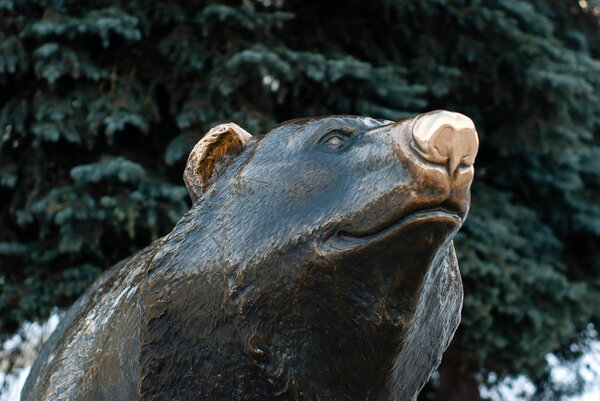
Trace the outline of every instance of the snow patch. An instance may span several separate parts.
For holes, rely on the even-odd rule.
[[[593,340],[587,344],[584,355],[572,362],[562,362],[553,354],[546,355],[546,360],[551,369],[550,377],[553,383],[568,386],[576,381],[579,376],[584,381],[583,394],[575,396],[563,396],[560,401],[600,401],[600,340]],[[480,393],[482,397],[493,401],[529,401],[535,390],[533,383],[526,376],[519,376],[515,378],[507,378],[490,387],[480,386]],[[587,333],[589,338],[598,338],[598,332],[590,325]],[[490,382],[495,382],[495,375],[490,373]]]
[[[19,401],[21,390],[25,382],[37,354],[42,345],[59,324],[61,313],[56,310],[43,325],[36,322],[28,322],[23,325],[17,334],[13,335],[2,343],[0,347],[0,401]]]
[[[31,367],[28,367],[17,370],[19,371],[15,374],[6,374],[0,371],[0,401],[20,401],[20,396],[21,390],[30,371]]]

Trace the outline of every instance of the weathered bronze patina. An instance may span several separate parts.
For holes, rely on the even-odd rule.
[[[472,121],[461,114],[436,111],[398,122],[351,116],[337,116],[294,120],[281,124],[266,135],[253,137],[233,123],[213,128],[192,151],[184,177],[194,204],[170,233],[107,272],[77,301],[42,351],[25,386],[22,400],[345,400],[412,401],[438,364],[459,322],[463,293],[452,240],[467,214],[478,139]]]

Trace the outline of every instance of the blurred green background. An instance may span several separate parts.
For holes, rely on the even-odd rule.
[[[255,134],[264,133],[281,121],[302,116],[347,113],[397,120],[439,107],[467,114],[476,122],[481,140],[470,216],[456,241],[466,291],[463,322],[433,384],[429,384],[419,400],[478,400],[477,381],[526,373],[538,387],[537,399],[556,400],[561,393],[577,391],[577,385],[558,388],[549,379],[545,356],[549,351],[567,360],[578,356],[589,340],[589,324],[600,321],[600,0],[400,0],[346,1],[250,0],[236,1],[0,0],[0,339],[16,331],[23,321],[44,319],[55,305],[66,308],[103,270],[169,231],[190,205],[181,177],[187,154],[207,129],[221,122],[234,121]]]

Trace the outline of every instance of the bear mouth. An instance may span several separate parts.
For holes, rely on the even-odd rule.
[[[388,225],[371,231],[359,232],[352,232],[341,230],[333,235],[326,241],[329,249],[333,251],[346,251],[391,237],[412,226],[419,226],[426,223],[432,223],[436,225],[446,225],[452,231],[457,231],[463,220],[463,214],[457,211],[442,207],[434,207],[419,210],[411,213]]]

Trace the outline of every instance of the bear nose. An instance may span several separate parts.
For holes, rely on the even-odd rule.
[[[459,165],[471,166],[474,162],[478,150],[479,140],[473,121],[463,114],[441,110],[423,114],[417,117],[412,130],[413,146],[418,153],[426,160],[433,163],[447,166],[450,174],[454,173]]]

